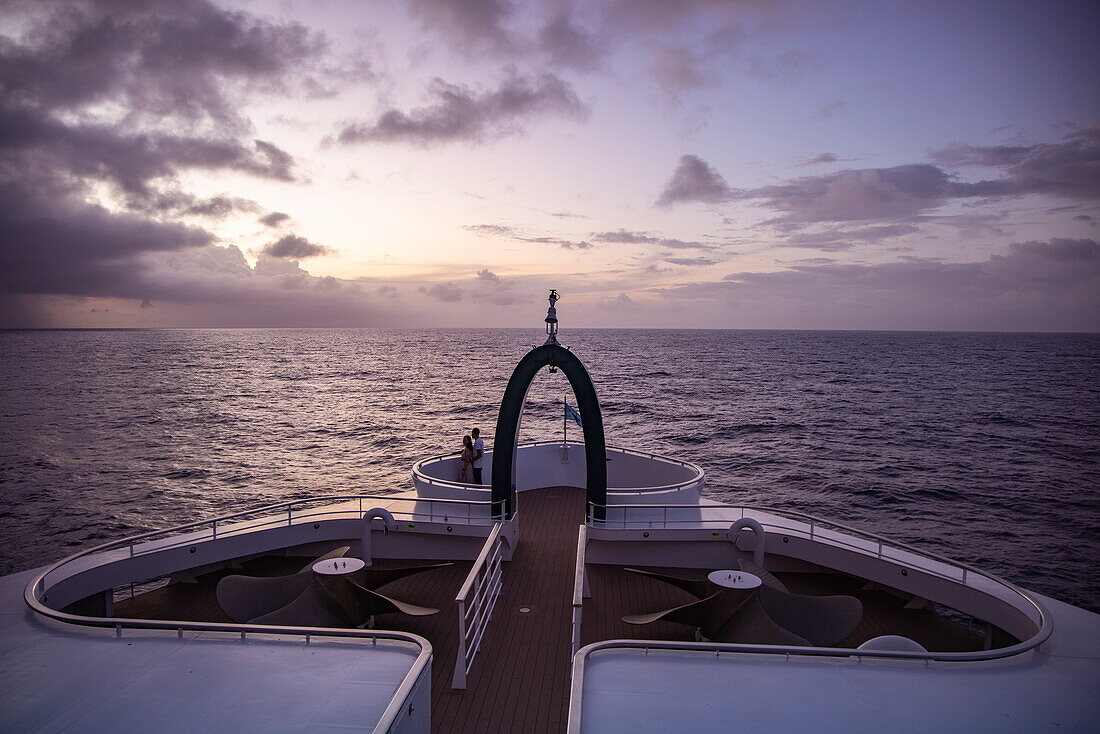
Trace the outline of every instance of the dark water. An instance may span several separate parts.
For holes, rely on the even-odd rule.
[[[582,330],[562,334],[588,367],[600,393],[609,442],[688,458],[708,469],[708,495],[726,500],[797,509],[881,533],[1000,573],[1019,584],[1094,610],[1100,609],[1100,335]],[[0,332],[0,573],[34,567],[105,540],[267,503],[320,494],[408,490],[411,464],[420,457],[457,450],[461,434],[475,424],[490,434],[511,367],[544,335],[524,330],[155,330]],[[543,372],[530,392],[523,439],[560,436],[560,397],[568,391],[564,377]]]

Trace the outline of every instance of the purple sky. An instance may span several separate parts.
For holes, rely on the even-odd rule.
[[[14,0],[0,5],[0,326],[537,326],[547,287],[560,289],[564,322],[576,326],[856,329],[1100,330],[1100,17],[1096,2],[806,2],[775,0],[466,0],[354,0],[36,2]]]

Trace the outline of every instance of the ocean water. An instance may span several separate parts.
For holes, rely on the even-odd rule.
[[[678,456],[699,463],[708,471],[707,495],[724,500],[800,510],[879,533],[986,568],[1024,586],[1097,611],[1100,604],[1100,335],[562,329],[562,340],[584,360],[599,391],[609,443]],[[517,360],[545,337],[538,330],[317,330],[5,331],[0,339],[0,574],[35,567],[110,539],[269,503],[319,494],[398,491],[411,488],[410,469],[417,458],[459,450],[461,434],[478,425],[491,438],[503,389]],[[560,398],[569,392],[564,375],[542,372],[529,394],[522,439],[556,439],[561,433]]]

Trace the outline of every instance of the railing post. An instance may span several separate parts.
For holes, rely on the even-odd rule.
[[[452,689],[466,689],[466,641],[465,618],[465,600],[459,600],[457,604],[458,622],[458,645],[456,657],[455,667],[452,680]]]

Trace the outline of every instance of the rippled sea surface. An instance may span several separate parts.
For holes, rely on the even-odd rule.
[[[584,360],[598,387],[609,443],[679,456],[704,465],[712,498],[800,510],[879,533],[992,570],[1026,587],[1100,611],[1100,335],[626,330],[563,330],[563,340]],[[460,449],[460,436],[475,424],[492,437],[499,402],[512,367],[544,334],[525,330],[332,330],[6,331],[0,339],[0,574],[35,567],[106,540],[264,504],[318,494],[393,491],[411,488],[410,467],[419,458]],[[560,398],[569,391],[565,377],[542,372],[529,394],[522,439],[557,438],[561,430]]]

